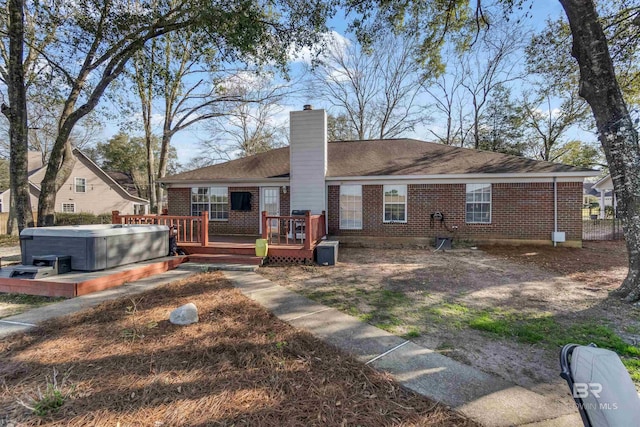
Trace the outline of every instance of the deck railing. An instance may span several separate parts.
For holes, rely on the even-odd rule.
[[[305,250],[310,250],[320,240],[326,235],[325,211],[320,215],[312,215],[308,212],[303,216],[277,216],[269,215],[266,211],[262,211],[262,238],[268,240],[268,244],[273,245],[303,245]]]
[[[120,215],[119,211],[112,211],[112,224],[149,224],[166,225],[170,227],[176,226],[178,231],[177,240],[177,244],[188,243],[199,243],[203,246],[207,246],[209,241],[208,230],[208,212],[203,212],[202,216],[182,216],[160,215]]]

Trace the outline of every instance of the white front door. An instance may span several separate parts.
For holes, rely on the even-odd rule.
[[[280,199],[279,195],[280,191],[280,187],[261,187],[261,196],[260,203],[261,207],[260,212],[266,211],[268,215],[279,216],[280,214]],[[277,231],[279,220],[272,220],[271,227],[272,231]],[[260,231],[262,234],[262,220],[260,220]]]

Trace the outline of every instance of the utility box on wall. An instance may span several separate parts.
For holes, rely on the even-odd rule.
[[[435,242],[435,248],[438,250],[448,250],[452,249],[452,238],[448,237],[436,237]]]
[[[566,241],[566,237],[565,232],[552,232],[552,241],[557,243],[561,243]]]
[[[336,265],[338,258],[338,253],[339,241],[322,241],[316,248],[316,262],[321,265]]]

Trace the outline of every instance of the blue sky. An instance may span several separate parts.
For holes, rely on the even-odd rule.
[[[172,144],[177,150],[180,163],[185,164],[191,159],[200,155],[201,148],[198,142],[211,136],[200,126],[178,132],[172,139]],[[562,15],[563,11],[559,2],[554,0],[536,0],[534,6],[529,12],[529,16],[525,18],[525,22],[535,30],[542,29],[547,18],[556,18]],[[321,101],[313,98],[307,94],[302,93],[298,95],[286,98],[282,104],[282,112],[274,119],[279,122],[286,122],[290,110],[300,110],[305,103],[313,104],[315,108],[329,108],[329,106]],[[439,126],[438,118],[434,118],[433,122],[417,129],[411,134],[405,136],[419,139],[432,140],[432,134],[427,130],[429,126]],[[346,36],[347,21],[343,14],[339,13],[330,23],[332,30],[343,36]],[[118,123],[112,122],[107,122],[102,134],[97,140],[104,141],[118,132]],[[593,135],[575,129],[573,137],[588,140],[594,140]],[[293,62],[291,66],[292,77],[301,70],[301,64]],[[116,105],[109,105],[109,101],[105,99],[103,107],[107,109],[116,108]]]

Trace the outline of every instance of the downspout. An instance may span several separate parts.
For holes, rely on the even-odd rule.
[[[555,248],[557,246],[556,237],[555,238],[557,231],[558,233],[558,206],[557,185],[557,177],[553,176],[554,198],[554,235],[553,244]]]

